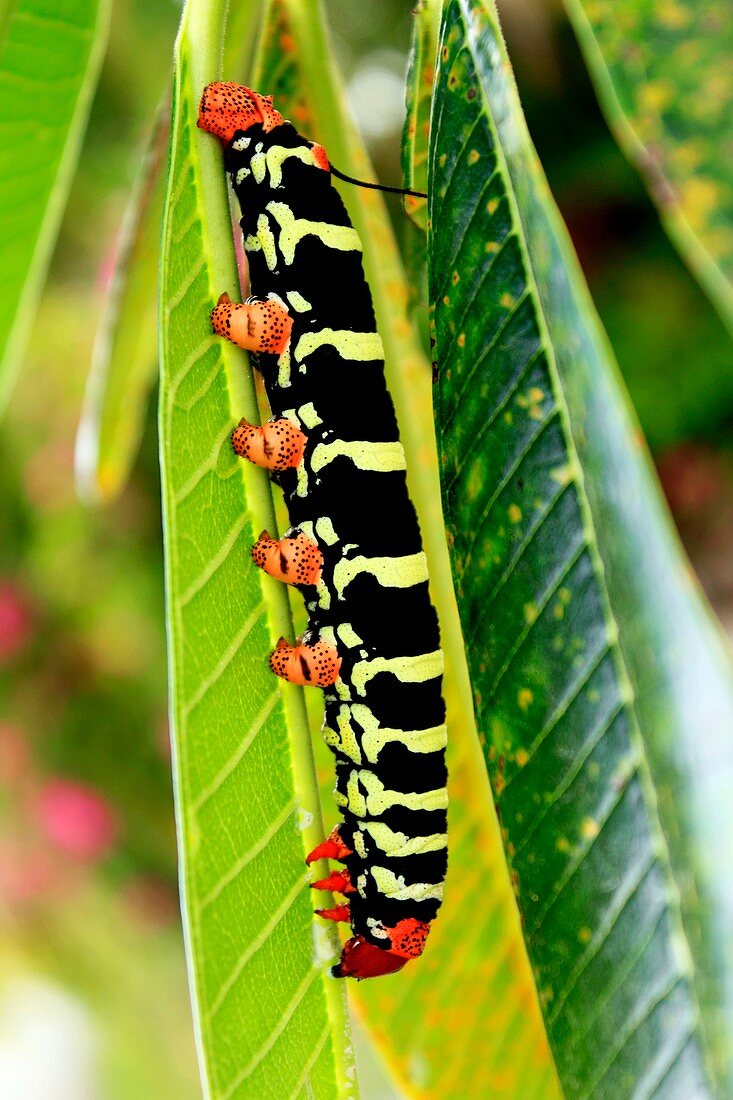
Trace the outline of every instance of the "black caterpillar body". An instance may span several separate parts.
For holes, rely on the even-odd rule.
[[[436,614],[430,602],[426,564],[416,515],[407,491],[404,453],[384,375],[383,354],[361,259],[361,244],[331,178],[325,151],[303,137],[273,107],[270,99],[236,84],[209,84],[202,99],[199,125],[224,139],[226,167],[242,210],[241,224],[250,273],[252,299],[236,305],[223,295],[212,316],[215,331],[252,351],[265,383],[273,419],[261,429],[243,421],[232,436],[236,452],[271,469],[282,488],[293,528],[279,541],[264,533],[252,551],[255,561],[273,575],[302,589],[309,616],[309,628],[300,645],[279,644],[270,661],[273,672],[295,682],[322,686],[325,693],[325,737],[336,758],[336,800],[344,820],[308,860],[330,856],[346,866],[321,883],[344,894],[347,902],[321,915],[350,922],[353,932],[334,974],[362,978],[395,971],[421,953],[430,924],[441,904],[447,860],[446,815],[445,708],[441,693],[443,665]]]

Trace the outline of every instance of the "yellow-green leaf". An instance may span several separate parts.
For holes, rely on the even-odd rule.
[[[669,235],[728,325],[733,329],[733,63],[733,17],[727,0],[564,0],[594,80],[601,105],[622,149],[641,172]]]
[[[161,359],[160,438],[164,515],[171,710],[175,752],[174,776],[185,931],[201,1066],[207,1095],[218,1098],[319,1096],[325,1099],[354,1094],[343,988],[327,971],[339,948],[335,936],[314,923],[304,854],[323,837],[310,742],[301,691],[271,676],[266,658],[278,636],[291,632],[285,587],[258,571],[248,551],[261,528],[275,524],[267,472],[234,458],[228,437],[239,416],[258,419],[254,384],[243,354],[212,335],[209,313],[221,291],[239,296],[226,185],[220,143],[195,127],[202,86],[217,78],[226,4],[192,0],[186,6],[176,47],[171,150],[164,224],[161,281]]]
[[[158,366],[158,324],[157,293],[160,235],[165,186],[165,160],[169,128],[170,102],[165,102],[142,160],[121,227],[114,268],[96,337],[76,447],[76,478],[79,494],[88,501],[105,502],[114,498],[126,485],[138,450],[148,403]]]
[[[0,234],[3,249],[0,270],[0,408],[5,404],[22,358],[68,194],[106,42],[110,0],[9,0],[3,13],[0,34]]]

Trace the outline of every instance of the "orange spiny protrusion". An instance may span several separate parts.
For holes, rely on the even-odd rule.
[[[430,928],[429,924],[419,921],[413,917],[399,921],[397,925],[387,929],[391,945],[391,951],[400,956],[407,959],[415,958],[422,954]]]
[[[325,148],[318,143],[313,142],[311,145],[314,161],[316,166],[326,171],[330,171],[330,163]]]
[[[319,641],[312,645],[290,645],[286,640],[281,638],[270,658],[269,664],[272,671],[282,678],[300,686],[315,686],[323,688],[333,685],[338,678],[341,660],[335,648],[324,641]]]
[[[315,911],[318,916],[336,922],[341,922],[350,923],[350,908],[348,904],[342,904],[330,909],[316,909]]]
[[[343,871],[333,872],[328,876],[311,884],[311,889],[325,890],[347,894],[355,892],[355,888],[351,883],[348,871],[344,870]]]
[[[332,831],[328,838],[316,847],[306,858],[306,864],[310,865],[312,863],[322,859],[332,859],[340,861],[344,861],[348,856],[353,854],[352,850],[347,847],[341,839],[337,825]]]
[[[233,302],[225,291],[219,298],[211,314],[212,329],[215,333],[242,348],[255,353],[280,355],[286,348],[290,339],[293,321],[287,309],[277,300],[270,298],[266,300],[240,303]]]
[[[271,537],[267,531],[263,531],[251,551],[254,562],[271,576],[288,584],[305,585],[317,585],[323,563],[323,556],[316,543],[299,531],[295,534],[278,540]]]
[[[274,471],[281,471],[298,466],[302,459],[304,449],[307,438],[293,422],[285,418],[272,420],[261,426],[251,425],[244,417],[232,434],[232,446],[236,454],[247,459],[255,464]]]
[[[231,142],[237,131],[246,131],[251,125],[262,124],[265,133],[284,123],[283,116],[272,107],[272,96],[264,96],[242,85],[231,82],[214,82],[205,87],[201,98],[197,123],[198,127],[220,138],[227,143]]]

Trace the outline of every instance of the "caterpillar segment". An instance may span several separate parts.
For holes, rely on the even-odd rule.
[[[271,670],[281,678],[300,686],[313,686],[325,688],[334,684],[338,678],[341,661],[336,648],[321,640],[312,645],[304,644],[291,645],[286,639],[280,638],[269,660]]]
[[[335,889],[345,899],[318,913],[325,919],[349,923],[351,931],[333,975],[363,979],[396,972],[421,954],[441,903],[447,860],[446,732],[438,622],[429,598],[426,563],[417,519],[407,491],[404,453],[384,375],[383,352],[362,264],[361,244],[332,181],[324,148],[307,140],[276,111],[270,98],[234,84],[208,85],[202,96],[199,126],[223,140],[225,165],[242,210],[241,223],[253,296],[241,305],[222,295],[212,313],[212,324],[217,334],[255,352],[273,418],[260,428],[241,421],[231,439],[236,453],[270,469],[282,488],[292,528],[279,540],[264,531],[251,551],[255,563],[275,578],[302,588],[309,619],[305,638],[294,646],[281,639],[270,659],[271,671],[293,683],[322,687],[325,700],[324,736],[335,758],[335,799],[343,820],[307,857],[308,864],[327,858],[343,866],[312,884],[314,889]]]
[[[242,348],[257,354],[282,354],[289,345],[292,326],[292,319],[286,307],[275,296],[264,300],[252,299],[244,303],[234,303],[225,291],[219,298],[211,314],[212,329],[215,333]]]
[[[275,472],[283,471],[297,467],[302,459],[307,438],[303,432],[287,418],[273,418],[262,426],[252,425],[243,417],[232,433],[231,441],[234,452],[255,464]]]
[[[317,544],[298,530],[278,540],[271,537],[267,531],[263,531],[251,551],[253,561],[269,575],[286,583],[301,586],[316,585],[320,579],[323,562],[323,556]]]

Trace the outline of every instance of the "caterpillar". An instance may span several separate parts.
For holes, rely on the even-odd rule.
[[[405,457],[384,375],[384,355],[361,259],[361,242],[332,183],[330,163],[323,147],[304,138],[274,107],[272,98],[230,82],[217,82],[204,88],[197,125],[223,141],[225,166],[242,211],[241,225],[250,274],[251,296],[238,304],[222,293],[211,315],[214,333],[248,350],[262,374],[272,416],[262,427],[242,420],[231,435],[234,453],[268,469],[283,491],[292,527],[279,540],[264,531],[251,550],[255,565],[303,592],[309,628],[294,647],[282,638],[270,658],[271,671],[292,683],[322,687],[325,697],[324,737],[335,756],[335,799],[344,820],[307,856],[307,864],[328,857],[344,866],[311,886],[343,894],[344,902],[318,912],[323,918],[350,923],[352,933],[332,974],[360,979],[392,973],[420,955],[442,899],[447,860],[446,730],[438,620],[429,598],[427,568],[418,522],[406,485]]]

